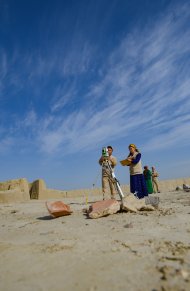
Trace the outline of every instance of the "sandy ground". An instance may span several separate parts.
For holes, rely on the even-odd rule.
[[[121,213],[97,219],[88,219],[81,210],[86,207],[85,198],[64,199],[64,202],[70,205],[74,212],[72,215],[53,219],[49,216],[45,206],[45,201],[34,200],[22,203],[0,204],[0,253],[1,257],[0,266],[0,291],[12,290],[27,291],[72,290],[90,291],[101,290],[163,290],[190,290],[190,193],[180,192],[168,192],[159,194],[161,200],[159,209],[153,212]],[[101,197],[89,197],[89,203],[101,199]]]

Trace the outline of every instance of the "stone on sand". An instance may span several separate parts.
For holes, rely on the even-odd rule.
[[[110,215],[110,214],[114,214],[118,212],[120,209],[120,204],[117,200],[113,199],[107,199],[109,200],[99,201],[94,203],[89,207],[89,211],[88,216],[91,218],[97,218]]]
[[[186,184],[183,184],[183,190],[186,192],[190,192],[190,185]]]
[[[122,210],[133,212],[136,212],[144,210],[150,211],[155,210],[155,207],[149,204],[146,204],[145,198],[139,199],[138,199],[132,194],[130,194],[123,199],[122,207],[121,205]]]

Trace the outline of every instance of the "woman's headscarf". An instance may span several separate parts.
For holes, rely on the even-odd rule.
[[[132,147],[136,150],[137,149],[135,144],[129,144],[128,148]]]
[[[128,148],[132,147],[136,150],[135,151],[139,153],[139,151],[136,146],[135,144],[129,144]]]

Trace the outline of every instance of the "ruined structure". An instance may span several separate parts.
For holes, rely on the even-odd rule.
[[[85,189],[64,191],[52,189],[48,189],[43,179],[39,179],[34,181],[30,183],[24,178],[20,179],[10,180],[4,182],[0,182],[0,203],[6,203],[13,202],[26,201],[32,199],[46,200],[47,199],[59,199],[79,197],[87,197],[93,196],[102,195],[101,188]],[[184,184],[190,184],[190,178],[178,178],[180,179],[166,180],[159,180],[159,187],[161,192],[170,191],[174,191],[178,187]],[[124,194],[130,194],[130,189],[129,185],[122,185],[121,187]]]
[[[32,199],[37,199],[58,198],[62,198],[66,197],[67,193],[66,191],[62,191],[51,189],[47,189],[44,180],[40,179],[36,180],[31,183],[30,183],[24,178],[20,178],[22,179],[9,180],[4,182],[0,182],[0,203],[6,203],[13,202],[26,201]]]
[[[20,179],[10,180],[4,182],[0,182],[0,203],[3,202],[8,202],[25,201],[30,200],[29,190],[29,186],[28,181],[24,178]]]

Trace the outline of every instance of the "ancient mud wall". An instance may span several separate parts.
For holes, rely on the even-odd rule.
[[[28,181],[24,178],[20,178],[22,179],[9,180],[4,182],[0,182],[0,203],[14,202],[19,201],[25,201],[30,200],[29,190],[29,186]]]
[[[52,189],[47,189],[44,180],[40,179],[34,181],[34,182],[30,183],[24,178],[21,179],[9,180],[10,181],[0,182],[0,203],[5,203],[21,201],[26,201],[32,199],[46,200],[47,199],[60,199],[76,197],[82,197],[90,199],[91,195],[92,196],[102,195],[101,188],[89,189],[84,189],[64,191]],[[181,186],[184,184],[190,185],[190,178],[182,178],[178,179],[168,180],[163,180],[159,181],[159,184],[161,192],[174,191],[177,186]],[[121,185],[124,194],[130,194],[130,189],[129,185]]]
[[[183,186],[181,185],[186,184],[190,185],[190,178],[178,178],[180,179],[167,180],[163,180],[159,181],[159,185],[161,192],[173,191],[175,190],[177,186]],[[66,197],[81,197],[86,196],[90,197],[92,195],[101,195],[102,193],[100,188],[96,188],[94,189],[88,189],[72,190],[65,192],[67,193]],[[124,194],[129,194],[130,192],[130,186],[128,185],[121,185],[122,190]]]
[[[61,198],[65,198],[66,196],[66,191],[65,191],[50,189],[47,188],[45,183],[44,180],[40,179],[39,179],[31,183],[30,190],[30,198],[33,199],[37,199],[41,200],[51,198],[56,198],[54,199]]]
[[[47,189],[45,183],[43,179],[39,179],[34,181],[30,183],[24,178],[21,179],[9,180],[8,181],[0,182],[0,203],[4,203],[26,201],[32,199],[38,199],[43,200],[41,199],[55,198],[55,199],[68,197],[67,196],[67,192],[65,191],[51,189]]]
[[[169,180],[160,180],[159,183],[160,188],[161,192],[168,191],[173,191],[179,186],[183,186],[183,184],[187,184],[190,185],[190,177],[188,178],[181,178]]]

